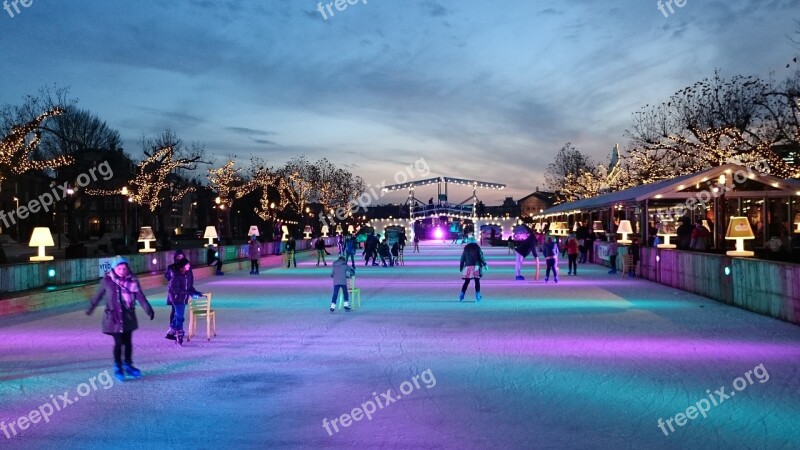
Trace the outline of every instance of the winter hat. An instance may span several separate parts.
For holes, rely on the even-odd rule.
[[[121,264],[124,264],[130,266],[129,261],[125,258],[121,256],[117,255],[114,259],[112,263],[112,268],[114,268]]]
[[[180,259],[175,263],[176,265],[176,267],[183,267],[189,264],[189,260],[186,258],[184,257]]]

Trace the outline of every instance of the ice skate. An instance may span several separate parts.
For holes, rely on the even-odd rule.
[[[480,292],[477,292],[476,295],[476,303],[478,303],[482,300],[482,296]]]
[[[349,304],[349,302],[344,302],[344,303],[343,307],[346,312],[348,312],[352,311],[352,309]]]
[[[126,375],[133,378],[140,378],[142,375],[140,370],[132,365],[132,362],[126,362],[123,367]]]
[[[461,292],[459,295],[459,302],[463,301],[464,297],[464,292]]]
[[[125,374],[121,366],[117,365],[115,365],[114,370],[114,375],[119,381],[124,382],[126,379]]]
[[[336,307],[336,303],[332,303],[330,306],[330,312],[335,312]]]
[[[175,334],[175,330],[171,328],[170,328],[167,333],[166,332],[165,338],[170,340],[174,340],[176,339]]]

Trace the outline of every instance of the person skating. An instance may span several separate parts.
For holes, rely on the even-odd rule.
[[[515,248],[515,243],[511,234],[507,239],[508,253],[510,255],[514,252]]]
[[[531,232],[524,240],[517,242],[514,247],[515,255],[515,280],[519,281],[524,280],[524,276],[521,275],[521,270],[524,259],[531,253],[537,265],[537,270],[536,274],[538,280],[538,270],[539,258],[536,249],[536,236],[534,232]]]
[[[336,239],[337,243],[338,255],[341,256],[344,252],[344,238],[342,234],[337,234]]]
[[[215,270],[215,275],[220,276],[225,275],[222,271],[222,264],[221,258],[219,254],[218,247],[215,247],[214,244],[209,244],[206,254],[208,266],[214,266]]]
[[[557,256],[559,252],[559,248],[557,243],[552,236],[548,236],[545,245],[544,243],[543,251],[546,263],[546,271],[545,282],[548,283],[551,270],[554,277],[554,282],[558,284],[557,260]]]
[[[354,259],[356,251],[356,242],[355,238],[352,234],[348,233],[344,241],[344,254],[346,263],[349,259],[352,263],[352,267],[355,271],[355,261]]]
[[[378,253],[382,261],[383,267],[388,267],[386,261],[387,257],[389,261],[389,266],[393,266],[393,263],[390,248],[388,245],[387,241],[385,237],[378,247]]]
[[[462,252],[460,263],[460,270],[464,282],[459,297],[459,301],[463,301],[467,289],[471,280],[474,280],[476,295],[476,302],[480,302],[482,298],[480,290],[480,279],[483,275],[483,271],[488,268],[484,256],[480,247],[476,242],[474,238],[470,237]]]
[[[105,312],[102,324],[102,332],[113,337],[114,341],[113,355],[115,367],[114,372],[117,379],[123,382],[128,375],[133,378],[141,377],[141,371],[133,366],[132,355],[132,332],[138,328],[138,324],[135,312],[135,305],[138,300],[150,319],[154,320],[154,311],[145,296],[138,281],[130,272],[128,261],[122,257],[118,256],[113,261],[112,268],[101,280],[98,290],[90,300],[86,314],[91,315],[101,300],[105,298]],[[124,346],[124,361],[122,358]]]
[[[327,263],[325,259],[326,252],[324,239],[320,235],[317,239],[315,243],[315,248],[317,251],[317,266],[319,266],[320,258],[326,267]]]
[[[175,308],[172,302],[171,297],[168,290],[167,295],[167,304],[171,306],[171,310],[169,318],[169,322],[170,326],[167,333],[165,339],[176,340],[175,331],[172,327],[172,324],[175,313]],[[168,266],[167,270],[164,275],[164,276],[168,283],[172,278],[174,274],[174,263],[177,263],[180,260],[186,258],[184,252],[180,250],[175,252],[174,258],[174,262],[172,265]],[[189,276],[193,279],[193,273],[190,266]]]
[[[413,241],[414,245],[412,252],[412,253],[416,252],[420,252],[419,245],[419,240],[420,242],[418,235],[415,234]]]
[[[575,234],[570,234],[567,240],[566,245],[566,251],[568,259],[568,275],[577,275],[577,263],[579,252],[579,246],[578,241]]]
[[[294,268],[296,268],[296,256],[295,258],[296,250],[296,241],[293,235],[289,235],[287,242],[286,240],[285,253],[285,257],[287,264],[287,268],[289,268],[293,265]]]
[[[330,311],[334,312],[336,308],[339,290],[343,290],[343,296],[344,300],[343,305],[345,311],[350,312],[351,308],[349,304],[349,293],[347,287],[347,278],[354,276],[354,270],[348,265],[344,256],[340,256],[332,265],[332,269],[331,276],[333,280],[333,293],[330,307]]]
[[[376,260],[378,253],[378,246],[379,242],[377,237],[371,234],[367,238],[365,242],[365,256],[366,260],[365,262],[365,266],[369,265],[371,259],[373,266],[378,266]]]
[[[257,236],[252,235],[248,244],[248,254],[250,259],[251,265],[250,275],[259,275],[259,260],[260,256],[261,248],[260,242],[257,240]]]
[[[399,236],[398,240],[399,248],[400,251],[403,251],[406,245],[407,241],[407,237],[405,233],[405,231],[402,231]]]
[[[171,299],[175,313],[170,325],[174,333],[177,344],[182,345],[184,337],[183,325],[185,318],[185,309],[190,296],[196,297],[204,295],[193,287],[193,278],[191,266],[187,258],[183,258],[173,264],[171,269],[172,275],[168,285],[168,295]]]

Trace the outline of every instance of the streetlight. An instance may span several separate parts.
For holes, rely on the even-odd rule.
[[[127,218],[127,203],[126,198],[129,193],[127,186],[123,186],[121,190],[121,194],[123,197],[123,224],[124,242],[125,250],[128,251],[128,242],[127,223],[128,219]]]
[[[16,221],[16,227],[17,241],[20,241],[20,234],[19,221]],[[16,203],[16,209],[18,212],[19,208],[19,198],[15,196],[13,199]]]

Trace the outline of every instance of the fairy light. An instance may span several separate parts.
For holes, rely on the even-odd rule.
[[[74,160],[71,156],[62,155],[48,160],[36,160],[33,153],[38,147],[41,141],[41,125],[49,118],[62,114],[63,110],[57,107],[43,113],[31,121],[22,125],[13,126],[10,133],[3,137],[0,141],[0,182],[8,175],[20,175],[31,170],[54,169],[72,164]]]

